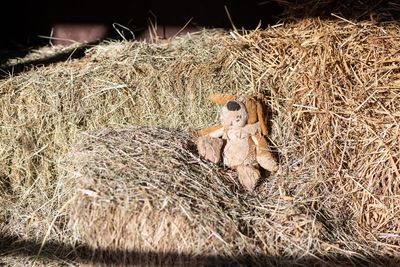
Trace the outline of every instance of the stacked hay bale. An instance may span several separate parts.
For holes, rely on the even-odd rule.
[[[84,58],[53,64],[46,67],[36,68],[16,76],[9,76],[0,81],[0,201],[4,204],[0,210],[1,216],[8,225],[8,231],[23,238],[41,240],[51,227],[49,238],[67,243],[75,241],[70,238],[70,230],[65,227],[68,216],[61,209],[71,188],[64,187],[66,167],[62,163],[63,158],[67,155],[79,132],[107,127],[115,127],[134,124],[160,126],[184,129],[194,128],[205,123],[213,117],[212,106],[204,101],[208,91],[223,87],[224,81],[230,77],[229,72],[213,78],[213,71],[210,67],[218,54],[225,55],[229,53],[222,45],[215,42],[223,36],[221,32],[205,32],[190,38],[182,38],[170,43],[160,44],[131,43],[127,42],[105,44],[93,47]],[[206,80],[198,80],[199,75]],[[54,217],[57,225],[52,224]],[[214,63],[216,68],[222,65]]]
[[[398,25],[386,24],[379,26],[364,24],[310,21],[304,21],[291,31],[285,31],[285,35],[278,31],[248,34],[242,41],[252,47],[250,54],[239,49],[237,52],[247,65],[252,66],[253,74],[258,77],[262,75],[267,83],[260,88],[269,88],[268,94],[275,124],[273,128],[279,129],[272,138],[280,148],[289,174],[304,176],[312,188],[298,196],[300,199],[305,196],[314,195],[319,202],[317,210],[331,213],[332,217],[357,226],[356,231],[366,238],[375,240],[374,244],[378,246],[389,243],[394,245],[393,251],[398,251],[400,226],[400,199],[396,196],[400,191],[399,107],[398,94],[400,90],[400,54],[398,48]],[[391,252],[390,245],[384,248]],[[267,70],[264,63],[268,62]]]
[[[74,244],[77,238],[99,248],[103,247],[143,251],[153,247],[170,252],[173,248],[190,257],[177,260],[183,262],[200,253],[211,255],[221,254],[228,260],[280,263],[284,260],[292,260],[298,263],[316,262],[377,263],[400,256],[400,201],[398,197],[400,189],[399,103],[400,81],[399,25],[394,23],[357,22],[308,19],[243,34],[209,32],[164,43],[152,44],[122,42],[99,45],[88,51],[86,57],[32,70],[18,76],[1,79],[0,104],[0,202],[4,207],[0,212],[1,222],[7,225],[7,230],[26,238],[57,240]],[[264,98],[269,108],[270,140],[279,155],[284,173],[277,177],[269,177],[257,190],[258,196],[248,196],[232,185],[231,174],[199,161],[190,147],[190,137],[182,133],[210,125],[216,120],[217,108],[205,100],[208,94],[217,92],[248,93]],[[104,128],[126,128],[126,125],[141,125],[174,129],[167,131],[131,128],[119,131],[92,132]],[[76,187],[80,189],[73,209],[61,209]],[[82,156],[79,162],[64,164],[65,155]],[[88,131],[92,136],[77,139],[80,133]],[[101,219],[108,234],[102,232],[97,216]],[[164,163],[149,168],[156,160]],[[165,166],[176,166],[177,173]],[[162,146],[157,151],[151,143]],[[101,215],[112,210],[112,216]],[[71,174],[71,169],[83,176]],[[149,138],[140,140],[140,134]]]

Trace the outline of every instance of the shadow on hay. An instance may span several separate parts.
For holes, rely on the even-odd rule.
[[[94,42],[96,43],[83,44],[78,47],[74,47],[54,54],[37,59],[29,60],[22,63],[12,64],[14,65],[9,65],[2,67],[0,64],[0,79],[5,78],[11,75],[15,76],[31,68],[35,67],[44,66],[56,63],[65,61],[71,59],[77,59],[81,58],[85,56],[86,50],[99,43],[100,42]]]
[[[40,250],[40,254],[38,258],[42,260],[68,261],[72,261],[76,263],[88,263],[97,265],[101,264],[110,265],[135,265],[144,263],[151,266],[190,266],[222,266],[316,266],[399,266],[400,262],[400,258],[388,258],[380,256],[372,256],[365,261],[355,257],[344,257],[343,255],[324,259],[307,256],[301,259],[292,260],[274,257],[262,254],[256,255],[240,255],[232,257],[217,255],[196,255],[173,252],[147,252],[131,250],[121,250],[93,249],[86,245],[81,245],[75,246],[52,241],[46,242],[41,251],[41,241],[19,239],[16,235],[0,235],[0,256],[8,255],[14,257],[30,257],[35,258]],[[6,264],[0,261],[0,266]]]

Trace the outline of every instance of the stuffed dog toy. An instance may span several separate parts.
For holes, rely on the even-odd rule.
[[[212,127],[200,130],[197,145],[199,153],[205,159],[215,163],[220,162],[222,153],[224,165],[237,170],[239,181],[248,191],[253,191],[260,177],[259,166],[271,172],[276,172],[278,169],[278,165],[275,159],[269,150],[265,138],[268,134],[261,103],[253,98],[238,98],[234,96],[217,94],[209,97],[210,100],[223,106],[220,113],[220,124]]]

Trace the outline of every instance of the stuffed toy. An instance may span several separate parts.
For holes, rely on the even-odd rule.
[[[216,94],[209,97],[210,100],[223,106],[220,113],[220,124],[212,127],[200,130],[197,142],[197,146],[200,156],[214,163],[220,162],[222,156],[224,165],[237,170],[239,181],[248,191],[253,191],[260,177],[260,166],[265,169],[271,172],[276,172],[278,169],[278,163],[270,152],[265,138],[268,134],[261,103],[253,98],[240,98],[230,95],[226,95]]]

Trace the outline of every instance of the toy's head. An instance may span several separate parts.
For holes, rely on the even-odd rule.
[[[260,125],[261,131],[264,136],[267,136],[268,132],[261,102],[255,99],[248,97],[244,97],[242,101],[238,100],[237,96],[221,94],[213,94],[208,97],[208,99],[215,103],[223,106],[221,112],[220,118],[222,126],[228,126],[241,127],[247,124],[253,124],[259,121]]]
[[[245,106],[243,102],[232,100],[226,103],[222,108],[220,115],[220,120],[222,125],[226,127],[232,126],[233,127],[242,127],[246,125],[248,118],[248,114]]]

